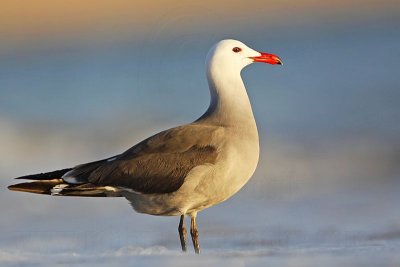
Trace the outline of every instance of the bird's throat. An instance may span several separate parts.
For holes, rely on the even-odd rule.
[[[229,75],[217,75],[220,73],[213,71],[215,72],[208,72],[208,80],[211,98],[209,107],[205,114],[200,118],[216,124],[228,126],[239,126],[237,125],[248,127],[250,126],[255,127],[255,122],[250,102],[242,79],[239,72]]]

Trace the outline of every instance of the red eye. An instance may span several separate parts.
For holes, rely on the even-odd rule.
[[[231,50],[236,53],[237,53],[241,51],[242,51],[242,49],[238,47],[235,47]]]

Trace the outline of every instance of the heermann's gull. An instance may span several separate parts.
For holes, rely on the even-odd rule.
[[[190,232],[196,254],[200,252],[196,222],[197,213],[206,208],[226,200],[243,187],[255,171],[259,156],[259,142],[256,124],[246,90],[240,75],[241,69],[254,62],[260,62],[272,64],[282,64],[280,59],[275,55],[255,51],[238,40],[224,40],[217,43],[208,53],[206,63],[207,75],[211,96],[210,107],[201,117],[192,123],[167,130],[148,138],[119,155],[95,162],[88,163],[57,171],[20,177],[16,179],[28,179],[37,181],[8,186],[10,190],[52,195],[57,196],[82,196],[113,197],[122,196],[128,199],[135,210],[141,213],[169,216],[180,215],[179,231],[182,250],[186,252],[186,230],[184,220],[186,214],[191,217]]]

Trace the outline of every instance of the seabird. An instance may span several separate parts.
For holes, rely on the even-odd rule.
[[[16,178],[34,180],[9,186],[10,190],[58,196],[119,197],[125,197],[137,212],[154,215],[171,216],[181,216],[178,228],[182,251],[186,251],[186,241],[187,233],[184,220],[186,215],[191,217],[190,230],[195,252],[200,254],[199,237],[196,221],[197,212],[226,200],[240,190],[248,181],[255,171],[259,157],[259,137],[250,102],[240,74],[242,69],[253,62],[258,62],[281,65],[282,61],[276,55],[255,51],[240,41],[229,39],[220,41],[211,48],[206,59],[206,71],[211,98],[210,104],[206,112],[194,122],[163,131],[148,138],[118,155],[105,159],[51,172],[29,175]]]

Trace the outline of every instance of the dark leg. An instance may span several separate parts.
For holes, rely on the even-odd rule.
[[[180,237],[180,240],[183,253],[184,251],[185,253],[187,249],[186,244],[187,230],[186,232],[184,217],[186,216],[182,215],[181,214],[180,221],[178,229]]]
[[[199,235],[196,223],[196,215],[198,214],[192,214],[191,217],[191,226],[190,231],[193,243],[194,249],[196,254],[200,254],[200,248],[198,239]]]

